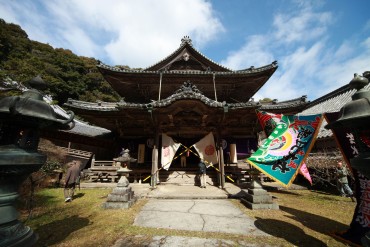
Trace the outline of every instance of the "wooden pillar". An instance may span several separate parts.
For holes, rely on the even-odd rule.
[[[153,188],[157,187],[156,186],[159,182],[159,172],[158,168],[159,160],[159,150],[158,152],[159,146],[159,132],[160,131],[156,130],[155,137],[155,144],[153,148],[152,161],[152,170],[151,175],[152,173],[151,182],[151,187]]]
[[[157,182],[158,164],[158,150],[156,145],[153,146],[152,157],[152,166],[151,175],[152,173],[151,180],[151,187],[154,188],[156,187]]]
[[[237,162],[237,148],[235,143],[233,143],[229,145],[230,147],[230,163],[236,164]]]
[[[217,143],[219,148],[218,157],[219,162],[218,163],[218,171],[219,169],[218,176],[218,185],[220,188],[224,188],[224,168],[223,153],[221,141],[221,136],[220,131],[218,128],[216,138],[216,142],[214,143]]]
[[[220,183],[221,181],[220,186],[223,190],[225,187],[225,174],[224,163],[223,150],[221,145],[220,144],[219,151],[219,156],[220,172],[221,176]]]

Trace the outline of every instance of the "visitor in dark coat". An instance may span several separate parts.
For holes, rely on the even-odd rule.
[[[81,162],[76,160],[74,160],[70,163],[69,164],[69,168],[68,168],[65,180],[65,184],[64,191],[65,202],[69,202],[72,201],[74,193],[75,187],[76,187],[76,183],[79,179],[80,175],[80,168]]]
[[[207,168],[204,162],[204,161],[201,160],[198,165],[199,167],[199,173],[201,185],[200,187],[202,188],[206,188],[206,168]]]

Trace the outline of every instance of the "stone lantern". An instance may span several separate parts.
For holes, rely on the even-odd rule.
[[[370,246],[370,224],[369,220],[370,214],[370,151],[370,91],[363,88],[368,85],[369,81],[366,77],[369,77],[370,72],[366,72],[361,76],[355,74],[354,79],[350,82],[350,86],[358,91],[352,96],[352,100],[346,104],[341,108],[338,120],[328,124],[325,128],[335,131],[345,130],[350,131],[354,138],[352,141],[356,146],[357,155],[350,159],[350,164],[354,174],[356,189],[356,193],[357,203],[353,219],[348,230],[339,237],[364,246]]]
[[[367,78],[355,74],[354,79],[350,83],[350,87],[357,89],[357,92],[352,96],[352,100],[342,107],[340,113],[340,118],[336,121],[324,127],[329,129],[346,128],[350,129],[354,136],[359,153],[359,155],[350,160],[351,166],[359,171],[368,178],[370,178],[370,108],[370,91],[363,88],[370,82]]]
[[[14,205],[17,198],[19,185],[33,172],[37,171],[46,162],[46,156],[42,154],[38,153],[39,131],[44,128],[65,129],[70,129],[73,125],[73,120],[74,116],[73,112],[66,112],[69,116],[68,119],[59,119],[51,106],[43,101],[43,96],[37,89],[31,89],[18,96],[11,96],[0,98],[0,247],[7,246],[32,246],[37,240],[37,236],[30,227],[26,226],[18,220],[18,213]],[[45,84],[40,77],[36,77],[29,82],[29,85],[40,88],[45,88]]]
[[[117,187],[113,189],[112,193],[108,195],[107,200],[108,201],[103,204],[103,208],[108,209],[126,208],[125,209],[132,207],[131,206],[135,203],[137,198],[134,196],[134,192],[131,187],[127,178],[132,170],[128,168],[131,162],[136,162],[137,160],[132,158],[129,154],[129,150],[123,150],[123,155],[115,160],[122,162],[123,166],[116,172],[121,176],[117,184]]]

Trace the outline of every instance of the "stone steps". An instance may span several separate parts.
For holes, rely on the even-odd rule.
[[[160,171],[159,174],[159,179],[162,184],[169,184],[188,185],[200,185],[200,182],[198,177],[198,173],[193,171]],[[207,184],[212,185],[218,184],[217,183],[217,176],[218,175],[213,172],[211,172],[206,175]]]

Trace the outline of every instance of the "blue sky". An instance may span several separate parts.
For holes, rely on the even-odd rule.
[[[362,73],[370,68],[370,1],[366,0],[351,1],[347,0],[316,1],[294,0],[185,0],[181,1],[167,0],[20,0],[0,0],[0,17],[9,22],[19,24],[27,33],[30,39],[49,44],[56,48],[70,49],[78,55],[96,58],[109,65],[127,65],[134,68],[145,68],[161,60],[178,48],[184,35],[189,35],[193,42],[194,47],[204,55],[216,62],[234,70],[263,66],[277,60],[279,67],[277,71],[255,96],[257,100],[266,97],[281,100],[285,100],[307,95],[309,100],[313,100],[349,82],[355,73]]]

